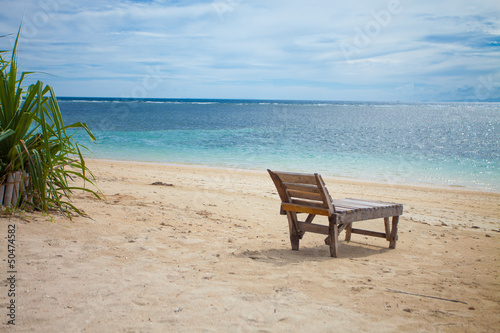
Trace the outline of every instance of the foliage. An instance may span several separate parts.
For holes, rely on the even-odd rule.
[[[64,125],[60,109],[53,88],[39,81],[25,88],[22,83],[31,72],[22,72],[18,78],[17,58],[16,51],[20,33],[19,29],[10,60],[4,58],[5,51],[0,53],[0,183],[5,183],[6,175],[11,172],[21,170],[29,175],[29,185],[24,194],[20,198],[29,198],[29,204],[42,211],[48,212],[55,209],[64,212],[70,216],[70,211],[84,214],[69,201],[73,190],[87,191],[99,198],[99,193],[97,189],[93,190],[86,187],[87,182],[95,188],[93,175],[86,165],[80,149],[85,148],[77,143],[73,138],[75,130],[85,130],[93,142],[96,139],[86,124],[80,122],[69,125]],[[83,182],[83,187],[73,184],[78,179]],[[18,204],[24,204],[19,200]]]

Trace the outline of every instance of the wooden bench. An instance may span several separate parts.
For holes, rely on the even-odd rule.
[[[329,194],[322,177],[318,174],[307,174],[283,172],[275,172],[268,170],[282,201],[280,213],[288,217],[291,246],[293,250],[299,250],[299,241],[306,232],[328,235],[324,242],[330,246],[330,255],[336,258],[338,254],[338,237],[340,232],[346,229],[346,241],[350,241],[352,234],[359,234],[376,237],[385,238],[389,243],[389,248],[394,249],[396,245],[399,216],[403,214],[403,204],[398,204],[369,200],[348,198],[334,201]],[[385,232],[379,232],[352,228],[352,222],[376,219],[384,218]],[[328,217],[329,225],[311,223],[317,214]],[[304,221],[299,221],[298,216],[299,212],[308,214]],[[392,216],[392,226],[389,220]]]

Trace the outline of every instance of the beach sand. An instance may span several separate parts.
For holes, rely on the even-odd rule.
[[[198,167],[107,161],[88,161],[107,200],[101,201],[79,191],[73,201],[88,214],[88,218],[75,216],[72,221],[56,213],[49,217],[36,212],[2,216],[1,256],[2,260],[1,319],[2,330],[24,332],[292,332],[361,332],[492,332],[500,329],[500,278],[499,274],[500,244],[500,194],[461,189],[372,183],[325,178],[328,188],[333,198],[356,197],[404,203],[404,214],[400,220],[398,248],[391,250],[384,239],[354,235],[350,243],[344,242],[342,232],[339,258],[331,258],[322,235],[306,233],[298,251],[291,251],[286,217],[279,214],[279,199],[271,179],[265,171],[245,171]],[[7,224],[16,225],[16,327],[7,326]],[[375,225],[382,232],[384,220],[359,223]],[[154,181],[172,185],[151,185]]]

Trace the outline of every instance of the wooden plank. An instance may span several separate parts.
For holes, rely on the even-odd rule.
[[[360,201],[356,202],[351,200],[343,199],[341,200],[333,200],[332,202],[336,207],[348,209],[368,209],[379,208],[394,207],[403,206],[400,204],[385,204],[373,203],[366,201]]]
[[[342,199],[342,201],[355,204],[361,206],[361,205],[369,207],[374,207],[387,206],[391,206],[396,204],[394,203],[388,203],[376,201],[366,200],[360,199],[344,198],[346,199]]]
[[[394,207],[386,207],[374,209],[364,209],[353,211],[342,211],[336,210],[336,214],[339,219],[339,223],[343,223],[345,224],[358,221],[370,220],[375,219],[393,216],[401,215],[401,208],[396,206]]]
[[[327,235],[329,234],[329,227],[324,225],[315,224],[311,223],[299,222],[298,225],[299,230],[301,231],[317,233]]]
[[[337,199],[332,201],[333,202],[337,205],[342,206],[349,207],[364,208],[368,208],[379,207],[382,205],[375,204],[371,204],[367,202],[358,201],[354,201],[345,199]]]
[[[384,206],[385,205],[391,206],[394,205],[400,205],[396,203],[395,203],[374,200],[361,199],[353,198],[346,198],[342,200],[347,200],[357,202],[371,203]]]
[[[318,189],[320,190],[320,194],[322,198],[322,200],[327,206],[330,211],[331,212],[335,212],[335,209],[331,201],[331,198],[329,194],[325,184],[321,176],[317,174],[315,174],[316,182]]]
[[[312,222],[315,217],[315,215],[313,214],[309,214],[305,221],[305,223],[312,223]]]
[[[300,184],[290,183],[285,183],[287,182],[283,183],[286,188],[290,190],[298,190],[303,192],[318,193],[319,193],[318,187],[315,185]]]
[[[376,207],[362,207],[351,205],[352,206],[346,205],[339,205],[334,203],[334,204],[336,211],[341,212],[346,212],[346,213],[359,211],[362,210],[367,210],[376,209]]]
[[[332,200],[332,202],[335,206],[337,208],[350,209],[354,210],[355,209],[364,209],[377,208],[373,206],[362,205],[358,203],[358,204],[352,202],[348,202],[344,200]]]
[[[289,197],[294,198],[299,198],[313,200],[318,201],[322,201],[322,198],[320,194],[316,193],[305,192],[294,190],[287,190]]]
[[[338,224],[338,230],[339,234],[349,225],[344,224],[340,224],[339,226]]]
[[[316,179],[314,174],[291,173],[286,172],[274,172],[281,180],[284,183],[293,183],[304,184],[315,185],[316,183]]]
[[[363,209],[377,209],[392,208],[390,207],[397,209],[393,215],[402,215],[403,205],[399,204],[367,201],[358,200],[350,199],[343,199],[341,200],[333,200],[333,203],[338,211],[356,210]]]
[[[340,208],[351,209],[373,209],[386,207],[388,206],[372,205],[368,205],[360,203],[347,202],[344,200],[340,201],[336,200],[338,201],[333,201],[336,207]]]
[[[289,198],[286,189],[281,180],[276,173],[275,173],[268,169],[269,170],[267,170],[270,175],[270,176],[274,183],[279,195],[282,202],[288,202]],[[283,214],[283,212],[280,213]]]
[[[292,199],[291,202],[287,202],[289,203],[306,206],[324,209],[327,209],[326,205],[324,205],[324,203],[316,201],[310,201],[304,200]]]
[[[386,238],[386,234],[384,233],[372,231],[360,229],[351,228],[351,233],[367,235],[368,236],[370,236],[382,238]]]
[[[327,216],[331,216],[331,212],[327,209],[301,205],[298,204],[282,203],[282,208],[286,211],[298,212],[311,214]]]

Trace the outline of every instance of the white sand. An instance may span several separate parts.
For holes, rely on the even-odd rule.
[[[76,217],[71,221],[57,214],[53,215],[53,221],[39,213],[24,213],[16,216],[2,215],[1,250],[3,286],[7,286],[7,224],[15,224],[17,242],[16,327],[6,326],[8,298],[6,287],[1,289],[1,330],[25,332],[192,332],[298,332],[400,332],[494,332],[500,328],[500,289],[499,262],[500,194],[465,190],[458,188],[437,188],[376,184],[325,179],[333,198],[356,197],[404,203],[404,212],[399,227],[399,241],[395,250],[388,249],[388,241],[354,234],[351,243],[341,242],[339,258],[331,258],[321,235],[305,234],[299,252],[290,250],[286,217],[279,215],[279,199],[268,173],[194,167],[102,161],[91,161],[91,166],[108,201],[99,201],[79,192],[74,203],[86,212],[91,218]],[[387,289],[462,301],[468,304],[394,292]],[[362,223],[375,224],[382,232],[384,223],[380,220]],[[157,180],[174,186],[152,186]]]

